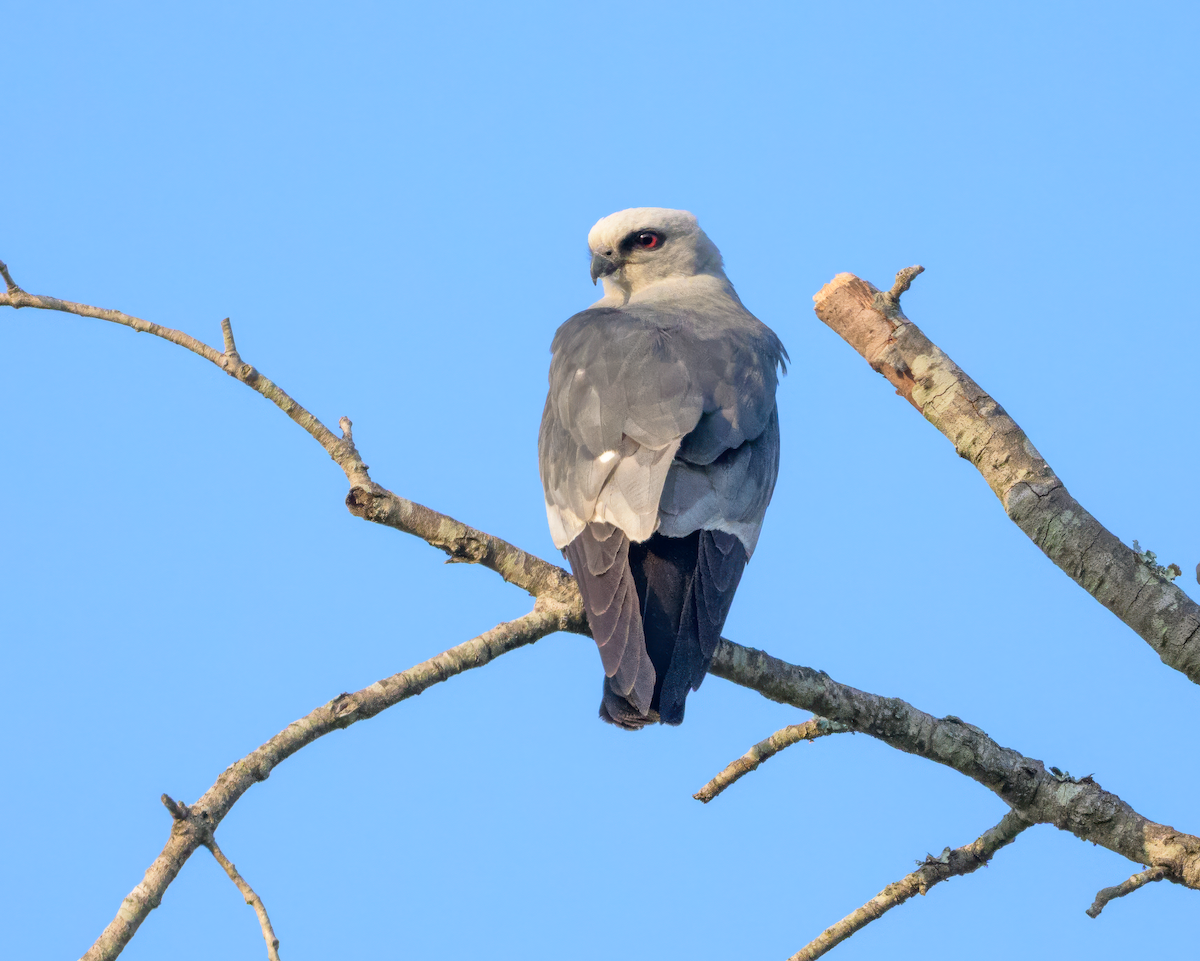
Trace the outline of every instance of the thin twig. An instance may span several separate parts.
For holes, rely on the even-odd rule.
[[[893,286],[888,293],[894,303],[898,303],[903,293],[907,292],[915,278],[926,269],[920,265],[914,265],[897,271]]]
[[[732,762],[692,796],[706,804],[742,777],[756,769],[764,762],[787,747],[802,740],[813,740],[820,737],[852,730],[850,726],[842,722],[829,720],[822,717],[814,717],[802,723],[788,726],[752,746],[744,755]]]
[[[81,961],[108,961],[117,957],[165,892],[191,854],[208,839],[239,798],[254,784],[266,780],[274,767],[319,737],[374,715],[462,672],[485,665],[495,658],[562,629],[563,620],[572,615],[556,602],[540,598],[533,611],[514,621],[503,623],[474,639],[450,649],[410,669],[377,682],[357,692],[343,694],[296,721],[254,751],[225,770],[205,794],[191,806],[176,805],[171,815],[176,818],[166,846]],[[180,818],[178,812],[187,810],[187,816]]]
[[[1049,823],[1124,856],[1134,863],[1163,867],[1169,880],[1200,891],[1200,838],[1149,820],[1091,778],[1065,780],[1047,770],[1043,762],[1000,745],[981,729],[954,716],[935,717],[898,698],[882,697],[839,683],[825,673],[789,663],[759,650],[721,640],[708,673],[755,690],[772,700],[848,724],[854,730],[880,740],[894,748],[942,764],[982,784],[1030,823]]]
[[[15,282],[11,276],[7,266],[4,262],[0,261],[0,277],[4,278],[8,294],[19,294],[24,292]]]
[[[1086,910],[1086,914],[1093,919],[1098,917],[1104,908],[1110,901],[1128,895],[1149,883],[1162,880],[1165,876],[1164,870],[1160,867],[1152,867],[1129,878],[1121,884],[1103,889],[1099,891],[1091,907]]]
[[[313,415],[250,364],[242,363],[236,354],[228,355],[181,331],[153,323],[117,310],[95,307],[46,296],[29,294],[12,284],[7,293],[0,295],[0,306],[29,307],[52,310],[103,320],[156,336],[176,344],[204,358],[267,398],[318,441],[331,457],[346,474],[352,485],[371,486],[372,482],[360,465],[347,457],[340,440]]]
[[[791,957],[788,961],[810,961],[823,955],[835,946],[887,912],[917,894],[925,895],[931,887],[951,877],[968,874],[987,864],[997,850],[1010,843],[1031,824],[1010,810],[1000,822],[971,843],[954,850],[946,848],[940,856],[929,855],[916,871],[889,885],[878,895],[831,927]]]
[[[226,357],[232,360],[236,363],[240,361],[235,342],[231,324],[231,319],[227,317],[221,321],[221,327],[223,336],[224,352]]]
[[[370,478],[368,469],[348,435],[339,438],[316,417],[250,364],[243,362],[236,350],[228,317],[222,323],[225,352],[220,352],[187,334],[117,311],[26,293],[12,281],[5,267],[2,273],[9,285],[8,293],[0,294],[0,306],[40,308],[108,321],[168,340],[202,357],[267,398],[320,443],[345,474],[351,486],[346,502],[351,514],[419,537],[445,552],[452,560],[479,564],[498,572],[504,579],[538,597],[550,595],[571,606],[579,596],[572,577],[567,572],[498,538],[383,489]],[[589,633],[581,613],[569,629],[577,633]]]
[[[242,894],[247,904],[252,906],[258,918],[267,949],[269,961],[281,961],[278,951],[279,940],[275,934],[265,907],[260,897],[238,872],[234,864],[227,859],[214,839],[210,839],[206,845]]]

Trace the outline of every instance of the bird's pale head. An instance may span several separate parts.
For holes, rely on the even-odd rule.
[[[600,277],[604,280],[606,299],[627,300],[660,283],[707,275],[725,280],[720,252],[700,227],[695,217],[687,211],[646,207],[623,210],[603,218],[589,232],[588,241],[591,258],[591,275],[594,282]]]

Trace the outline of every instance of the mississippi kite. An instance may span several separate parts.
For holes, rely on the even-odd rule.
[[[577,579],[606,674],[600,718],[634,731],[654,721],[681,724],[688,692],[698,688],[709,667],[745,564],[754,550],[779,467],[779,431],[775,400],[777,373],[788,357],[777,336],[745,309],[723,271],[721,255],[689,212],[637,207],[601,219],[589,233],[592,279],[603,278],[604,297],[560,326],[553,340],[548,392],[539,437],[539,464],[552,538],[564,552]]]

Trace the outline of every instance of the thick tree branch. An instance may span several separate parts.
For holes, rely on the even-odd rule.
[[[252,907],[256,913],[267,949],[268,961],[281,961],[278,949],[280,941],[275,934],[264,904],[259,896],[238,872],[234,864],[227,859],[214,839],[210,837],[206,845],[241,893],[246,903]]]
[[[767,760],[787,747],[802,740],[813,740],[820,737],[851,730],[848,725],[819,717],[814,717],[802,723],[788,726],[752,746],[744,755],[732,762],[692,796],[706,804],[742,777],[756,769]]]
[[[901,312],[898,299],[901,277],[892,292],[886,294],[851,274],[841,273],[814,295],[816,315],[852,346],[918,410],[953,443],[958,453],[977,467],[1011,518],[1055,564],[1148,642],[1164,662],[1200,684],[1200,606],[1160,574],[1160,570],[1109,532],[1068,493],[1065,487],[1014,420]],[[911,282],[913,268],[906,269],[904,281]]]
[[[499,656],[561,630],[573,619],[572,611],[555,600],[539,599],[533,611],[514,621],[503,623],[478,637],[450,649],[410,669],[377,682],[353,694],[344,693],[295,722],[222,773],[213,786],[190,807],[163,796],[174,820],[167,844],[82,960],[93,961],[116,958],[151,910],[158,906],[164,893],[190,855],[208,840],[238,799],[253,785],[266,779],[277,764],[324,735],[370,717],[462,672],[483,666]]]
[[[980,729],[955,717],[935,718],[901,700],[870,694],[837,682],[824,673],[788,663],[757,650],[722,640],[715,654],[710,673],[758,691],[766,697],[848,725],[851,729],[870,735],[895,748],[953,768],[990,789],[1029,823],[1049,823],[1122,855],[1134,862],[1162,868],[1167,879],[1200,891],[1200,838],[1178,832],[1174,828],[1149,821],[1112,793],[1104,790],[1090,777],[1078,780],[1054,776],[1041,762],[999,745]]]
[[[791,957],[788,961],[812,961],[887,912],[917,894],[925,895],[929,888],[949,878],[971,873],[988,863],[997,850],[1010,843],[1030,825],[1011,810],[1001,821],[970,844],[951,850],[947,847],[939,858],[929,855],[914,872],[889,885],[875,897],[831,927]]]

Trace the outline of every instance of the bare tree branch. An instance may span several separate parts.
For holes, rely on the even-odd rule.
[[[247,904],[253,908],[259,921],[266,947],[269,961],[281,961],[278,949],[280,941],[275,934],[265,907],[260,897],[238,872],[234,864],[225,857],[214,838],[210,837],[206,845],[212,853],[214,857],[241,892]]]
[[[351,486],[346,500],[349,511],[359,517],[415,535],[447,553],[453,561],[478,563],[499,573],[504,579],[535,596],[552,595],[570,607],[577,594],[573,579],[566,571],[497,538],[387,491],[373,482],[353,442],[348,418],[341,418],[344,435],[340,439],[317,418],[251,365],[243,362],[237,351],[229,318],[222,321],[224,352],[220,352],[187,334],[117,311],[27,293],[14,283],[6,266],[0,265],[9,290],[0,296],[0,306],[33,307],[104,320],[163,338],[197,354],[269,399],[316,440],[344,472]],[[587,630],[581,615],[575,629]]]
[[[831,927],[791,957],[788,961],[811,961],[822,956],[838,944],[887,912],[917,894],[925,895],[931,887],[949,878],[971,873],[988,863],[997,850],[1010,843],[1030,825],[1011,810],[1000,822],[971,843],[953,850],[947,847],[939,858],[929,855],[916,871],[889,885],[875,897]]]
[[[536,556],[523,551],[503,540],[378,487],[368,488],[356,486],[347,494],[346,503],[351,513],[371,522],[387,526],[421,538],[449,555],[450,561],[476,563],[495,571],[505,580],[539,597],[552,596],[569,605],[578,604],[580,618],[571,630],[590,635],[582,614],[582,605],[574,579],[567,571]]]
[[[743,756],[735,760],[702,787],[693,797],[706,804],[738,780],[787,747],[801,740],[813,740],[820,737],[851,730],[849,725],[819,717],[814,717],[802,723],[788,726],[752,746]]]
[[[715,654],[710,673],[758,691],[766,697],[844,723],[895,748],[948,766],[984,785],[1029,823],[1049,823],[1122,855],[1135,863],[1163,867],[1167,879],[1200,891],[1200,839],[1144,818],[1116,795],[1102,789],[1092,778],[1055,777],[1041,762],[999,745],[979,728],[954,717],[935,718],[896,698],[885,698],[842,685],[824,673],[791,664],[754,649],[722,640]]]
[[[81,960],[98,961],[116,958],[152,909],[158,906],[167,888],[195,849],[205,844],[232,807],[251,786],[266,779],[277,764],[324,735],[370,717],[464,671],[483,666],[499,656],[561,630],[573,618],[572,612],[555,600],[539,599],[533,611],[518,619],[501,624],[478,637],[450,649],[403,672],[381,680],[353,694],[344,693],[295,722],[242,759],[230,766],[198,801],[189,806],[162,796],[174,820],[168,842],[133,891],[125,898],[115,917]]]
[[[329,731],[369,717],[448,678],[555,631],[589,634],[575,580],[564,570],[496,538],[379,488],[372,480],[354,444],[349,419],[342,418],[343,438],[336,438],[321,422],[238,356],[229,322],[223,323],[223,353],[182,333],[121,313],[24,293],[0,264],[9,292],[0,295],[0,306],[34,306],[112,321],[165,338],[199,354],[271,400],[323,445],[351,482],[347,504],[357,516],[419,536],[457,560],[481,563],[538,597],[533,612],[355,694],[344,694],[301,719],[225,771],[209,791],[190,807],[163,796],[174,820],[170,840],[84,959],[116,958],[197,846],[202,845],[249,786],[266,778],[276,764]],[[1089,778],[1054,777],[1040,762],[998,745],[981,730],[954,717],[935,719],[900,700],[872,695],[835,682],[826,675],[722,639],[710,673],[882,740],[898,749],[947,765],[983,784],[1007,802],[1022,821],[1053,824],[1162,872],[1162,878],[1200,889],[1200,839],[1149,821]],[[897,298],[918,271],[910,268],[887,295],[846,274],[822,291],[828,304],[841,288],[851,289],[852,314],[845,336],[880,370],[909,391],[906,396],[978,463],[1007,506],[1013,503],[1029,514],[1028,498],[1049,502],[1063,488],[1004,413],[931,345],[900,313]],[[1142,564],[1127,580],[1133,592],[1124,605],[1127,623],[1145,621],[1142,598],[1162,598],[1163,584]],[[1184,646],[1200,624],[1177,646],[1181,603],[1170,594],[1155,609],[1168,639],[1163,650]],[[1053,548],[1062,556],[1071,520],[1038,515]],[[1015,432],[1027,464],[1005,447]],[[1098,590],[1093,592],[1112,608],[1119,604]],[[882,335],[876,321],[881,315],[888,328]],[[967,420],[955,428],[951,412]],[[1000,418],[1000,425],[974,423]]]
[[[1163,879],[1165,875],[1162,868],[1154,867],[1134,875],[1119,885],[1102,889],[1097,895],[1092,905],[1086,912],[1090,918],[1097,918],[1104,908],[1110,901],[1127,895],[1149,883],[1158,881]]]
[[[840,273],[814,296],[816,315],[864,357],[906,399],[953,443],[958,453],[977,467],[1012,519],[1054,563],[1143,638],[1167,664],[1200,684],[1200,606],[1104,527],[1075,500],[1014,420],[901,312],[897,295],[915,275],[909,267],[888,295],[849,273]]]
[[[367,470],[352,448],[348,448],[314,416],[251,365],[242,362],[235,349],[229,350],[233,343],[232,329],[228,317],[221,323],[227,352],[222,353],[186,333],[159,325],[119,311],[65,301],[52,297],[28,294],[14,283],[6,268],[2,274],[8,284],[8,292],[0,295],[0,306],[29,307],[58,311],[102,320],[128,327],[136,331],[155,335],[183,347],[207,360],[267,398],[316,439],[345,473],[352,486],[372,486]]]

